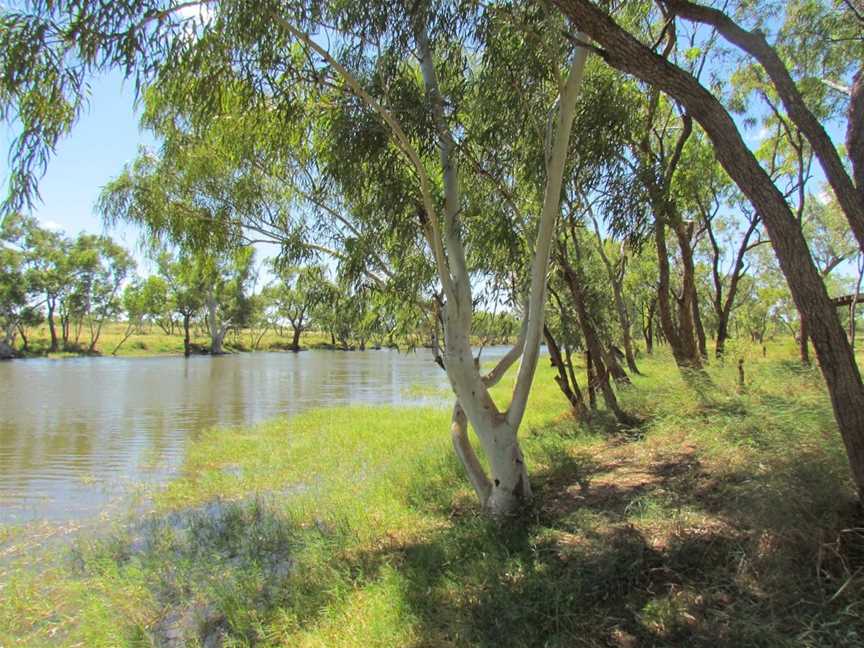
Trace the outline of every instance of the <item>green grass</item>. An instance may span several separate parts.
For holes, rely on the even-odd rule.
[[[171,336],[155,326],[148,326],[129,337],[116,353],[117,356],[134,357],[161,355],[182,355],[184,351],[183,332],[179,329]],[[77,345],[72,344],[71,349],[48,354],[50,335],[46,324],[28,330],[29,351],[25,355],[58,358],[82,355],[87,349],[88,339],[86,330],[82,331]],[[96,353],[100,355],[111,355],[126,333],[126,323],[108,323],[104,326],[96,347]],[[289,330],[281,337],[276,331],[270,330],[264,334],[259,343],[258,350],[287,350],[290,346],[292,338]],[[253,351],[253,340],[248,330],[229,333],[225,345],[226,351]],[[316,331],[306,331],[301,336],[301,348],[328,348],[330,340],[329,335]],[[193,348],[206,350],[210,343],[209,336],[193,327],[191,339]],[[20,350],[21,344],[20,338],[17,344]]]
[[[115,355],[123,357],[138,357],[164,355],[182,355],[184,351],[183,329],[177,329],[171,336],[152,324],[137,331],[124,342]],[[290,329],[283,330],[284,336],[271,329],[259,338],[259,334],[244,330],[228,332],[224,346],[226,352],[273,351],[290,351],[293,337]],[[85,355],[89,344],[88,331],[82,330],[77,343],[73,340],[67,349],[49,353],[50,335],[47,325],[27,329],[28,351],[24,354],[20,337],[16,347],[26,357],[40,357],[61,358]],[[121,322],[111,322],[104,325],[95,350],[96,355],[112,355],[126,334],[126,324]],[[326,332],[309,330],[301,334],[300,343],[301,349],[333,349],[330,336]],[[210,338],[196,326],[192,328],[190,340],[195,353],[206,352],[210,345]],[[397,341],[402,347],[422,345],[426,340],[412,338]],[[367,348],[374,348],[374,342],[367,340]],[[478,338],[474,342],[479,345],[483,341]]]
[[[645,421],[639,430],[618,430],[601,411],[589,425],[573,422],[546,366],[539,370],[521,435],[535,490],[534,504],[521,518],[498,524],[479,515],[470,489],[449,447],[448,412],[434,409],[346,408],[321,410],[251,428],[207,431],[191,448],[182,474],[157,496],[149,513],[117,521],[109,532],[82,534],[68,551],[13,553],[0,566],[0,645],[145,646],[173,616],[195,615],[203,632],[223,633],[225,645],[358,646],[857,646],[864,641],[864,521],[854,510],[848,468],[818,371],[798,369],[787,347],[777,344],[763,360],[760,349],[737,349],[745,360],[746,388],[737,394],[735,361],[710,366],[713,388],[696,395],[665,355],[640,360],[644,374],[620,394],[623,404]],[[495,395],[505,401],[510,386],[502,383]],[[23,540],[10,531],[3,547]]]

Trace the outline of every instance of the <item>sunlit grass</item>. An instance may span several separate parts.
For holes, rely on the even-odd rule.
[[[637,430],[619,430],[600,412],[590,424],[578,424],[570,417],[544,360],[536,379],[521,435],[537,498],[521,519],[497,524],[482,516],[449,446],[448,408],[361,407],[320,410],[247,428],[209,430],[192,445],[180,476],[155,497],[150,510],[99,534],[86,533],[68,550],[51,559],[33,552],[6,562],[0,584],[0,645],[147,645],[177,610],[207,610],[199,631],[222,633],[229,645],[366,646],[853,646],[864,640],[864,537],[850,513],[853,492],[845,457],[818,370],[799,368],[787,343],[732,349],[726,363],[711,362],[709,386],[698,393],[688,386],[665,353],[639,359],[644,374],[619,391],[623,405],[646,422]],[[504,405],[512,388],[512,375],[495,388],[495,400]],[[737,384],[737,358],[745,358],[745,388]]]

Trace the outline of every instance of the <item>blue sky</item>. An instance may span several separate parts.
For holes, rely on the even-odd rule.
[[[64,230],[72,236],[82,231],[97,233],[105,231],[100,217],[93,209],[101,187],[120,172],[124,164],[132,161],[141,145],[153,146],[155,140],[147,133],[138,130],[138,117],[134,110],[134,86],[132,82],[125,82],[120,72],[112,72],[92,81],[89,107],[68,137],[61,141],[44,177],[39,184],[42,200],[35,204],[32,212],[45,226]],[[4,190],[8,182],[8,149],[14,133],[4,124],[0,133],[0,147],[3,153],[0,160]],[[114,228],[109,233],[130,248],[135,248],[138,233],[128,228]]]

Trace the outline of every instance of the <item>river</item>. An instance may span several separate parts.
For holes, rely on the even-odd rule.
[[[300,353],[253,353],[214,357],[192,357],[35,359],[0,363],[0,525],[44,521],[58,522],[90,518],[114,505],[122,505],[139,486],[158,486],[177,473],[189,441],[202,431],[213,426],[244,425],[281,415],[295,414],[311,408],[352,404],[415,404],[443,399],[434,390],[447,388],[446,378],[426,350],[404,353],[391,350],[372,350],[363,352],[308,351]],[[501,349],[486,349],[484,360],[500,355]],[[433,391],[412,389],[419,386]]]

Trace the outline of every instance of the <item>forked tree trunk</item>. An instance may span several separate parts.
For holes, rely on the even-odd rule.
[[[444,99],[440,91],[423,15],[414,17],[414,34],[419,56],[419,66],[438,139],[441,176],[444,190],[443,219],[439,220],[431,179],[420,156],[396,118],[373,97],[345,67],[309,35],[285,19],[277,18],[283,27],[326,61],[353,92],[373,110],[390,129],[394,143],[405,156],[417,174],[425,219],[422,232],[430,246],[445,299],[443,323],[445,341],[444,366],[458,402],[451,424],[451,434],[456,450],[483,505],[494,516],[514,513],[532,494],[517,435],[538,361],[544,314],[547,269],[556,220],[559,214],[564,171],[578,92],[583,76],[588,50],[578,46],[571,62],[568,77],[562,83],[556,118],[550,125],[545,153],[546,183],[530,271],[530,285],[521,341],[502,359],[489,375],[482,377],[472,355],[469,340],[473,308],[469,274],[459,218],[461,203],[456,155],[456,146],[444,108]],[[488,390],[521,355],[521,360],[510,405],[506,412],[499,412]],[[481,479],[482,468],[465,436],[468,421],[472,426],[489,460],[491,478]]]
[[[447,303],[445,307],[445,367],[453,389],[459,399],[454,411],[451,429],[454,447],[484,507],[495,515],[508,515],[515,512],[532,494],[523,455],[517,439],[517,430],[497,409],[476,368],[469,341],[468,328],[459,322],[463,317],[458,306]],[[489,462],[490,476],[486,476],[467,439],[465,423],[469,420]]]
[[[739,244],[729,282],[728,289],[724,299],[723,290],[723,280],[720,269],[721,250],[714,233],[711,217],[705,217],[706,229],[710,243],[713,249],[712,264],[712,278],[714,286],[714,292],[712,296],[712,302],[717,320],[717,332],[715,344],[715,358],[722,358],[725,352],[725,343],[729,336],[729,321],[737,293],[739,282],[745,271],[744,257],[750,248],[749,242],[759,223],[759,217],[755,215],[750,218],[750,224]]]
[[[420,66],[440,141],[439,150],[445,190],[443,240],[434,229],[428,234],[435,256],[446,299],[444,311],[445,367],[460,408],[473,428],[489,462],[490,476],[484,481],[477,470],[479,463],[471,458],[470,443],[461,443],[463,424],[460,412],[455,409],[451,432],[457,452],[486,510],[496,516],[513,514],[532,496],[527,470],[517,435],[527,404],[528,395],[537,365],[543,332],[547,274],[556,221],[560,212],[563,177],[578,92],[583,77],[588,51],[578,47],[570,64],[569,74],[563,84],[554,125],[550,123],[546,151],[546,183],[530,273],[530,285],[521,342],[502,359],[490,375],[482,377],[471,353],[470,334],[473,306],[466,258],[457,220],[460,208],[458,177],[455,161],[455,143],[448,129],[428,42],[422,30],[418,30],[417,39],[420,52]],[[487,390],[521,354],[521,360],[510,405],[505,413],[498,410]],[[425,198],[428,210],[435,210],[428,192]]]

